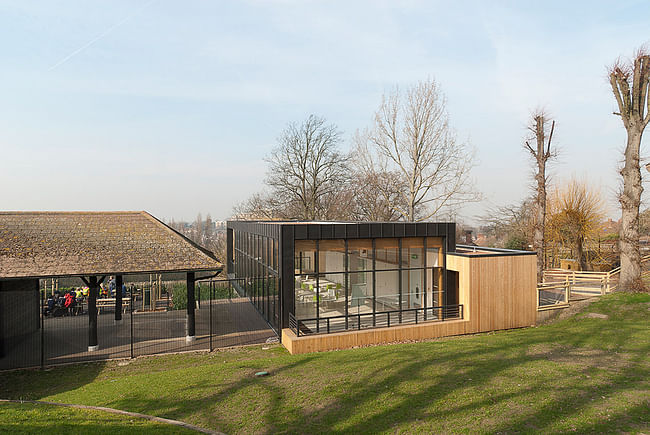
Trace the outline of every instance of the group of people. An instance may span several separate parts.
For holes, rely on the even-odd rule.
[[[74,315],[81,314],[83,301],[87,298],[89,290],[87,286],[82,288],[74,288],[62,294],[58,290],[49,295],[43,310],[43,314],[46,316],[50,315],[54,317],[60,317],[66,315]]]
[[[46,303],[43,309],[43,314],[46,316],[60,317],[66,315],[77,315],[83,313],[83,303],[88,297],[89,291],[89,287],[79,287],[66,290],[63,294],[58,290],[48,296]],[[104,283],[100,284],[98,295],[99,298],[104,298],[115,297],[116,293],[116,282],[114,277],[111,277],[106,285]],[[127,290],[126,285],[122,284],[121,292],[123,297],[127,295]]]

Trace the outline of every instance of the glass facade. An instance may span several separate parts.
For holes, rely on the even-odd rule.
[[[235,279],[232,281],[241,296],[248,297],[259,312],[277,332],[280,327],[279,281],[278,262],[278,253],[279,245],[276,239],[246,232],[234,231],[232,253]]]
[[[403,238],[345,239],[295,241],[295,270],[294,276],[295,318],[310,332],[326,332],[417,321],[416,316],[421,320],[435,320],[441,318],[441,306],[444,299],[442,280],[442,254],[443,239],[439,237],[409,237]]]
[[[449,301],[444,292],[444,252],[455,249],[455,225],[446,223],[322,223],[233,221],[228,223],[228,274],[236,288],[253,303],[262,316],[279,332],[283,328],[292,328],[299,335],[375,327],[447,318],[450,311],[441,308],[446,304],[459,302]]]

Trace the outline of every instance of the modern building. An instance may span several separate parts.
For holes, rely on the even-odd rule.
[[[533,325],[536,317],[535,253],[529,252],[455,246],[455,223],[404,223],[284,222],[230,221],[227,225],[227,260],[229,276],[241,294],[247,296],[276,332],[289,352],[298,353],[396,341],[427,338]]]

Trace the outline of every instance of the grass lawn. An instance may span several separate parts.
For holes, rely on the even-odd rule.
[[[34,399],[104,406],[170,418],[229,433],[407,432],[436,433],[512,433],[525,432],[633,433],[650,432],[650,294],[611,294],[590,305],[585,311],[607,314],[609,319],[589,318],[583,314],[545,326],[425,342],[293,356],[277,345],[265,351],[259,346],[201,354],[172,355],[121,362],[92,363],[51,369],[46,371],[27,370],[4,373],[0,378],[0,397],[15,399]],[[0,431],[33,409],[2,405],[0,409]],[[114,419],[111,428],[135,423]],[[267,369],[269,377],[255,378],[254,372]],[[95,416],[80,421],[92,427]],[[47,422],[37,415],[38,424]]]
[[[154,432],[158,434],[183,433],[192,434],[196,432],[187,429],[147,420],[98,411],[67,408],[52,405],[5,403],[0,406],[0,433],[25,434],[46,433],[69,434],[129,434],[141,432]]]

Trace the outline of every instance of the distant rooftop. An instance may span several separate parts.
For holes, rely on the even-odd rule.
[[[117,274],[192,271],[212,271],[221,269],[222,265],[211,251],[201,247],[144,211],[126,211],[122,212],[0,212],[0,278],[15,278],[61,276],[113,275]]]

